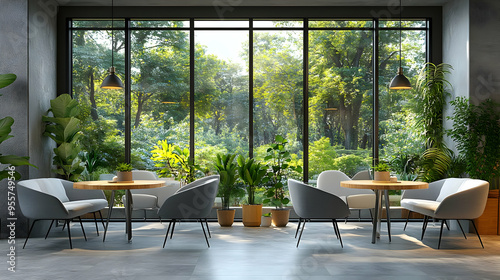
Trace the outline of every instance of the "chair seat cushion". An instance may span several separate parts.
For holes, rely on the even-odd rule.
[[[401,206],[411,211],[419,213],[425,215],[430,216],[434,216],[436,210],[440,204],[440,202],[436,201],[417,199],[404,199],[402,200],[401,201]]]
[[[375,202],[376,198],[375,194],[357,194],[355,195],[351,195],[347,196],[347,205],[348,205],[350,209],[371,209],[375,207]]]
[[[68,202],[64,202],[63,204],[66,209],[68,212],[68,217],[53,217],[53,219],[58,219],[56,218],[64,219],[77,217],[87,213],[97,211],[101,209],[103,209],[95,206],[91,203],[80,201],[70,201]]]
[[[147,194],[132,194],[132,208],[135,209],[155,209],[159,208],[158,205],[158,199],[156,196]],[[122,200],[125,204],[126,202],[126,198],[127,197],[123,196]]]
[[[108,201],[104,199],[86,199],[84,200],[78,200],[78,202],[83,202],[92,204],[95,210],[92,211],[92,212],[101,210],[102,209],[108,206]]]

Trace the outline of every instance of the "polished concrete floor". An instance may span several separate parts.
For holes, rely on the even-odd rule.
[[[126,241],[123,223],[111,223],[106,242],[102,242],[102,233],[98,238],[93,223],[84,223],[89,241],[84,240],[78,223],[73,223],[72,230],[74,249],[70,250],[66,234],[59,228],[53,229],[48,239],[38,238],[30,239],[25,249],[21,249],[24,239],[17,240],[16,255],[16,272],[12,273],[7,270],[8,265],[4,260],[0,279],[136,279],[203,280],[216,279],[227,280],[266,279],[379,279],[500,279],[500,236],[482,236],[485,248],[483,250],[475,234],[468,234],[468,240],[464,239],[459,230],[445,231],[440,250],[436,250],[439,232],[438,223],[430,223],[423,242],[419,240],[421,222],[412,222],[404,232],[402,223],[393,223],[392,243],[388,241],[384,225],[380,240],[375,244],[371,244],[371,222],[357,222],[339,223],[344,245],[342,249],[330,223],[307,223],[300,246],[296,248],[295,231],[297,224],[292,222],[285,228],[244,228],[241,223],[235,223],[231,228],[220,228],[216,222],[210,223],[212,235],[208,249],[199,223],[182,223],[177,226],[173,237],[162,249],[162,245],[167,223],[139,222],[133,224],[134,239],[131,243]],[[0,240],[1,259],[7,259],[8,247],[7,240]]]

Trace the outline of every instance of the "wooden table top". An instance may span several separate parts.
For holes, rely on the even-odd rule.
[[[351,180],[349,181],[341,181],[340,183],[341,187],[360,189],[366,189],[389,190],[395,190],[416,189],[427,189],[429,184],[424,182],[410,181],[386,182],[382,182],[370,180]]]
[[[88,181],[76,182],[73,184],[73,188],[78,189],[88,189],[111,190],[136,189],[141,189],[156,188],[165,186],[167,182],[160,180],[135,180],[132,182],[113,182],[101,180],[102,181]]]

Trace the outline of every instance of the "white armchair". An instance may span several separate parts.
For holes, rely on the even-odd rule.
[[[166,186],[158,188],[142,189],[131,189],[132,199],[132,210],[144,210],[144,219],[146,219],[147,210],[158,210],[165,201],[177,191],[179,190],[180,186],[180,182],[174,180],[159,178],[155,172],[143,170],[133,170],[132,172],[133,180],[165,180]],[[121,200],[126,204],[126,198],[124,195]]]
[[[350,210],[356,210],[360,211],[364,209],[368,209],[372,218],[372,210],[375,206],[375,201],[376,197],[374,192],[372,190],[364,189],[358,189],[344,188],[340,186],[340,181],[347,181],[352,179],[341,171],[333,170],[327,170],[329,171],[324,171],[318,176],[317,185],[318,188],[338,196],[345,202],[346,202]],[[358,174],[358,178],[366,179],[366,174]]]
[[[449,178],[429,183],[429,189],[413,190],[407,190],[402,193],[401,206],[413,212],[419,213],[425,215],[421,239],[423,239],[429,218],[441,219],[441,227],[438,246],[440,248],[443,226],[446,220],[457,220],[460,227],[465,238],[467,238],[458,220],[471,220],[483,249],[484,247],[479,234],[473,220],[482,215],[486,205],[489,188],[489,183],[483,180],[463,178]]]

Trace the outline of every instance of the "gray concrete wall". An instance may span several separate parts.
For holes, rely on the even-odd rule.
[[[50,138],[42,136],[44,126],[41,119],[42,115],[46,115],[47,111],[50,107],[50,100],[57,97],[56,81],[57,77],[56,57],[57,29],[57,6],[54,5],[56,1],[34,0],[30,0],[29,11],[29,70],[29,103],[28,132],[29,154],[31,162],[36,165],[39,169],[30,168],[29,173],[29,178],[52,177],[53,173],[51,172],[52,166],[53,149],[56,145]]]
[[[16,168],[21,174],[23,179],[51,176],[52,148],[49,139],[41,137],[43,129],[41,117],[49,108],[49,100],[56,97],[56,13],[50,11],[50,4],[55,1],[31,0],[0,0],[0,61],[0,73],[13,73],[17,75],[17,80],[10,86],[1,90],[0,105],[0,118],[7,116],[13,117],[15,121],[11,133],[14,137],[2,143],[0,147],[0,153],[30,157],[30,162],[38,167],[38,169],[24,166]],[[1,223],[0,238],[6,238],[8,234],[7,229],[7,196],[7,180],[2,180],[0,184],[0,217]],[[21,211],[17,208],[15,212],[18,219],[16,223],[16,237],[26,236],[27,228],[27,219],[23,217]],[[52,5],[53,9],[58,7]]]
[[[500,103],[500,7],[500,1],[496,0],[470,0],[470,59],[470,99],[473,104],[478,104],[489,98],[494,100]]]
[[[450,101],[458,97],[469,97],[469,77],[470,75],[469,70],[470,66],[469,55],[469,0],[452,0],[443,7],[443,62],[451,65],[454,69],[448,78],[452,85],[450,89],[451,94]],[[445,108],[445,116],[449,116],[453,114],[453,108],[449,103]],[[449,137],[445,139],[448,146],[456,152],[456,148],[452,141]],[[453,123],[445,119],[444,124],[445,129],[450,129]]]

